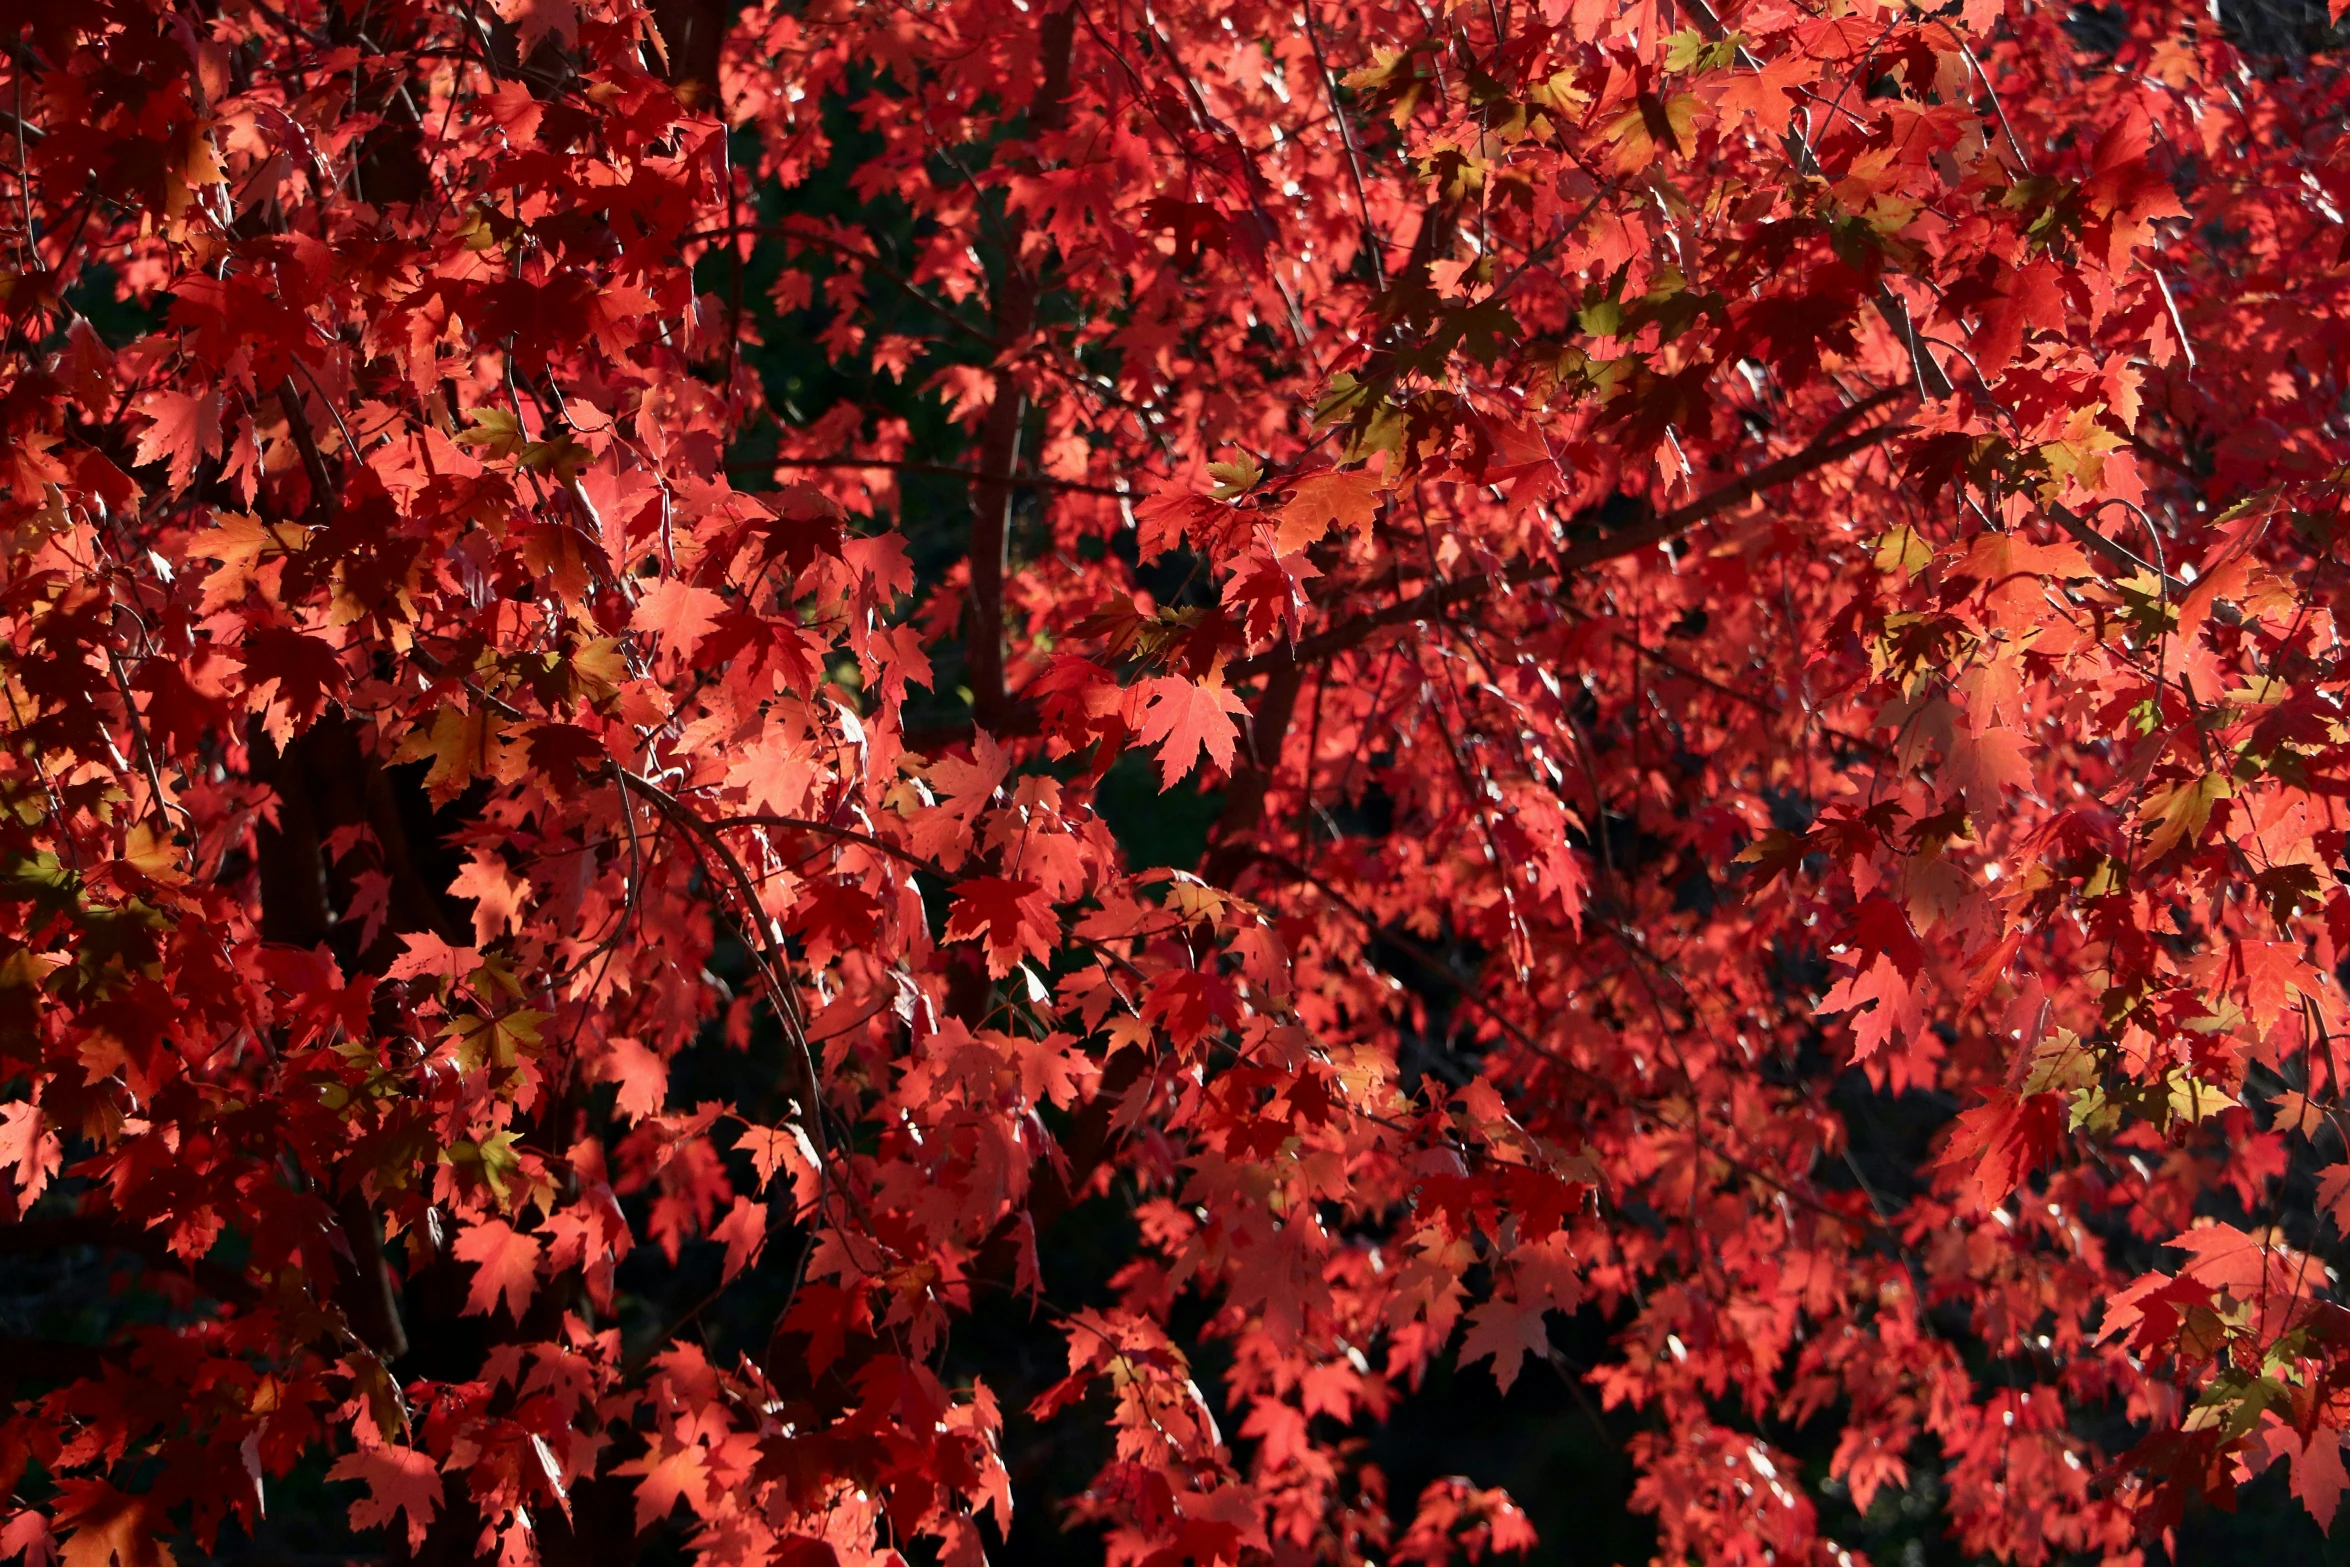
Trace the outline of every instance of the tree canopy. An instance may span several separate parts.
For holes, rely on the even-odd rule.
[[[304,1506],[384,1560],[737,1565],[1443,1563],[1563,1546],[1544,1498],[1409,1446],[1436,1399],[1502,1425],[1536,1383],[1581,1427],[1660,1563],[2151,1562],[2249,1485],[2330,1526],[2347,1476],[2350,1112],[2350,658],[2341,641],[2350,389],[2344,5],[2024,0],[0,0],[0,1558],[106,1567],[234,1557]]]

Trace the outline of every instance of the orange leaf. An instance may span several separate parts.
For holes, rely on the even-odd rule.
[[[1330,470],[1307,475],[1294,484],[1290,499],[1280,508],[1275,540],[1275,553],[1284,555],[1300,551],[1318,541],[1333,524],[1359,534],[1368,531],[1375,521],[1381,488],[1369,472]]]
[[[127,1495],[102,1479],[62,1481],[56,1510],[58,1521],[68,1529],[60,1557],[62,1567],[174,1567],[175,1555],[155,1537],[156,1518],[146,1497]]]

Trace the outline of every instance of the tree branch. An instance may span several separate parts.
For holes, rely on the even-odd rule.
[[[2105,556],[2107,560],[2126,569],[2156,578],[2173,597],[2183,597],[2189,590],[2189,584],[2148,562],[2125,546],[2099,532],[2078,515],[2062,505],[2051,503],[2045,508],[2050,517],[2077,542]]]
[[[889,461],[849,458],[805,458],[779,457],[772,459],[773,466],[806,469],[882,470],[957,478],[977,484],[990,482],[1006,484],[1013,488],[1044,488],[1109,498],[1132,499],[1137,492],[1127,486],[1105,486],[1035,474],[1018,472],[992,476],[984,472],[950,465],[910,461]]]
[[[801,1081],[797,1093],[804,1098],[802,1117],[821,1171],[829,1168],[829,1153],[823,1117],[821,1081],[791,984],[789,961],[773,922],[758,899],[756,884],[717,828],[672,794],[613,760],[607,763],[610,773],[622,786],[639,794],[692,839],[705,845],[723,869],[741,903],[743,921],[773,996],[775,1011],[793,1050]]]
[[[753,813],[713,819],[708,822],[712,828],[726,828],[755,826],[795,830],[828,835],[841,840],[858,844],[896,859],[914,868],[944,877],[947,873],[933,861],[861,831],[814,820],[777,814]]]
[[[314,524],[329,520],[338,504],[338,497],[329,471],[308,421],[300,393],[290,374],[281,380],[277,394],[302,461],[312,492],[305,514],[304,522]]]
[[[1549,561],[1523,561],[1499,573],[1481,573],[1427,589],[1411,598],[1341,623],[1298,643],[1288,655],[1301,664],[1315,662],[1353,648],[1385,628],[1431,619],[1442,611],[1502,587],[1563,576],[1664,543],[1705,520],[1780,485],[1905,432],[1909,426],[1895,421],[1837,439],[1834,432],[1907,389],[1890,389],[1846,410],[1810,445],[1633,528],[1570,548]],[[1277,655],[1269,653],[1233,664],[1230,673],[1236,679],[1268,671]]]
[[[970,587],[966,605],[966,670],[976,721],[985,726],[1000,723],[1009,706],[1004,677],[1003,596],[1008,557],[1009,525],[1021,429],[1029,405],[1009,368],[994,373],[994,394],[982,430],[977,476],[972,483],[973,516],[969,544]],[[1041,80],[1029,117],[1031,131],[1057,130],[1064,123],[1074,34],[1073,10],[1066,6],[1047,15],[1040,24]],[[991,324],[998,354],[1009,354],[1033,326],[1040,281],[1021,264],[1025,226],[1015,224],[1004,249],[1002,282],[994,293]]]

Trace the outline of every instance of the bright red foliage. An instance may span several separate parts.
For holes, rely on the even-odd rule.
[[[715,1564],[978,1560],[1013,1512],[1006,1429],[1100,1432],[1098,1474],[1066,1507],[1118,1563],[1474,1560],[1533,1540],[1510,1497],[1441,1480],[1398,1515],[1363,1442],[1438,1361],[1568,1379],[1642,1416],[1634,1490],[1670,1560],[1841,1562],[1790,1435],[1831,1422],[1833,1491],[1864,1512],[1933,1464],[1945,1523],[1968,1554],[2116,1560],[2275,1463],[2322,1522],[2345,1486],[2350,1324],[2326,1264],[2347,1229],[2349,672],[2338,636],[2350,447],[2350,85],[2326,22],[2263,47],[2201,6],[1651,0],[1261,5],[1252,1],[6,0],[0,96],[0,684],[0,1253],[127,1258],[145,1302],[73,1337],[0,1341],[0,1552],[141,1567],[257,1525],[270,1487],[309,1464],[395,1558],[631,1561],[663,1529]],[[952,1352],[955,1325],[1009,1297],[1067,1372],[1014,1411]],[[1122,754],[1164,795],[1120,827],[1218,801],[1201,858],[1147,864],[1102,814]],[[1090,1213],[1132,1239],[1114,1275],[1073,1287],[1054,1233]],[[760,1288],[758,1343],[719,1357],[698,1324]],[[1551,1337],[1581,1319],[1612,1346],[1587,1376]],[[784,321],[822,349],[779,367],[758,337]]]

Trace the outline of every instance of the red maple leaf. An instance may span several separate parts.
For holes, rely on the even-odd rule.
[[[1169,789],[1192,769],[1203,750],[1214,767],[1229,770],[1240,733],[1232,718],[1248,716],[1248,705],[1213,674],[1198,682],[1174,677],[1153,678],[1143,686],[1146,702],[1140,734],[1144,743],[1159,745],[1162,784]]]
[[[726,608],[726,600],[705,588],[667,577],[644,591],[630,615],[630,627],[641,633],[659,636],[664,647],[680,658],[686,658],[717,625]]]
[[[138,463],[169,462],[169,482],[174,489],[186,488],[199,461],[220,455],[222,450],[221,399],[217,391],[185,391],[166,388],[150,393],[139,406],[147,422],[139,433],[135,458]]]
[[[347,682],[343,665],[335,647],[322,639],[289,629],[262,627],[248,631],[243,644],[245,679],[257,691],[273,691],[275,700],[285,708],[296,723],[306,723],[318,717],[329,698],[340,693]]]
[[[368,1529],[386,1526],[405,1513],[409,1550],[421,1550],[430,1524],[445,1496],[437,1465],[428,1454],[409,1447],[386,1444],[361,1448],[342,1457],[327,1471],[329,1480],[363,1482],[368,1494],[351,1502],[349,1514],[353,1528]]]
[[[945,931],[949,940],[971,940],[985,935],[988,970],[998,978],[1008,974],[1025,958],[1045,956],[1058,936],[1059,922],[1037,882],[988,875],[957,883],[952,889],[955,900]]]
[[[763,1248],[767,1235],[767,1211],[764,1204],[747,1197],[737,1196],[731,1211],[711,1230],[712,1238],[725,1243],[726,1251],[722,1283],[731,1283],[750,1263]]]
[[[516,1232],[504,1219],[486,1218],[464,1229],[452,1248],[458,1260],[476,1265],[476,1271],[469,1287],[464,1308],[467,1315],[489,1315],[501,1301],[509,1315],[519,1322],[536,1289],[542,1243],[537,1236]]]
[[[635,1474],[643,1476],[636,1489],[636,1527],[640,1532],[655,1521],[669,1515],[681,1499],[698,1508],[704,1504],[710,1479],[704,1449],[692,1445],[677,1447],[657,1457],[649,1453],[644,1458],[620,1466],[613,1472],[624,1475]]]

